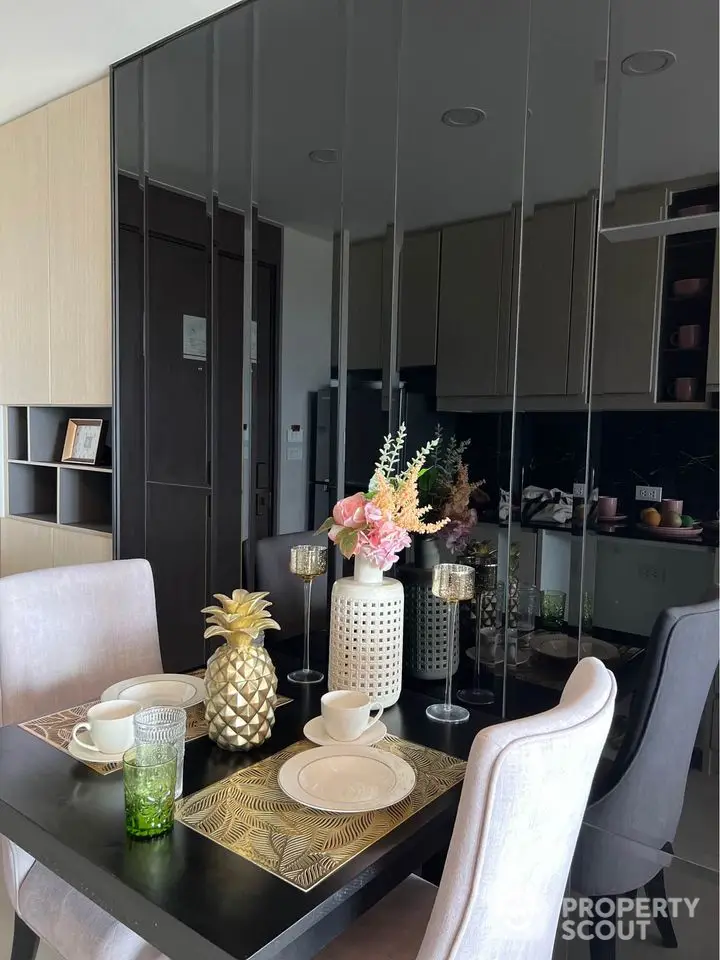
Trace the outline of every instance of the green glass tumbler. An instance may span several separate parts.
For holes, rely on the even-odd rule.
[[[541,596],[541,615],[542,625],[544,629],[558,631],[562,630],[564,625],[567,596],[565,592],[556,590],[544,590]]]
[[[174,798],[177,767],[177,749],[173,744],[161,743],[157,744],[139,744],[129,749],[123,756],[123,768],[125,799],[126,831],[128,836],[139,839],[149,839],[161,836],[171,830],[174,822]]]

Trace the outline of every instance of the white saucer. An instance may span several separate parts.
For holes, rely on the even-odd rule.
[[[101,701],[124,699],[136,701],[143,707],[158,706],[167,706],[188,708],[203,701],[206,697],[205,683],[203,678],[184,674],[159,674],[132,678],[112,685],[101,694]]]
[[[71,739],[67,746],[68,751],[75,759],[86,762],[101,764],[121,762],[123,758],[123,753],[117,754],[104,754],[83,746],[75,740]]]
[[[382,740],[387,734],[387,728],[381,720],[375,723],[355,740],[347,742],[342,744],[330,736],[326,730],[322,716],[317,716],[306,723],[303,732],[307,739],[321,746],[349,745],[356,746],[369,746]]]
[[[310,749],[292,757],[284,763],[278,774],[278,785],[287,796],[306,807],[334,813],[359,813],[382,809],[401,801],[413,790],[416,780],[415,771],[405,760],[384,750],[369,747],[339,744]]]

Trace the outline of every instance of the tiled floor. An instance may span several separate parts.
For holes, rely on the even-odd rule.
[[[682,864],[675,864],[667,872],[666,879],[669,896],[700,897],[695,920],[680,918],[675,924],[680,948],[677,952],[677,960],[707,960],[718,955],[718,881],[708,882],[707,877]],[[718,871],[718,778],[692,772],[689,779],[683,816],[675,845],[678,856]],[[636,940],[619,943],[617,953],[618,960],[667,960],[668,955],[660,944],[655,930],[651,928],[647,941]],[[3,888],[0,892],[0,960],[10,960],[13,914]],[[572,941],[558,943],[553,960],[590,960],[587,943]],[[42,944],[36,960],[58,960],[58,954]],[[61,960],[77,960],[72,957],[66,957]]]

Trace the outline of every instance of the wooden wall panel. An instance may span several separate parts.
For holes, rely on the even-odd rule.
[[[112,538],[79,531],[64,529],[60,527],[53,530],[53,565],[57,567],[61,566],[108,561],[112,559]]]
[[[0,576],[4,576],[51,567],[53,563],[53,528],[49,525],[43,525],[10,518],[3,518],[0,522]]]
[[[48,297],[48,145],[47,108],[41,108],[0,128],[0,404],[47,403],[50,399]]]
[[[109,97],[108,79],[102,79],[48,105],[50,311],[51,401],[57,404],[111,404],[111,237]]]

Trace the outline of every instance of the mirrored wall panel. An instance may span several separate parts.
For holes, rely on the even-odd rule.
[[[398,485],[378,499],[377,463],[386,437],[404,433],[388,475],[400,478],[427,444],[410,511],[412,546],[386,532],[382,566],[402,587],[402,684],[442,701],[449,661],[453,700],[494,719],[521,717],[556,706],[577,659],[593,654],[613,668],[620,693],[608,760],[634,749],[638,703],[653,700],[658,676],[672,676],[670,702],[684,690],[688,726],[673,762],[679,795],[697,770],[717,763],[717,743],[708,735],[717,706],[716,650],[658,669],[687,615],[716,630],[718,615],[702,605],[717,592],[718,205],[717,7],[709,0],[677,4],[624,0],[480,3],[428,0],[256,0],[152,48],[114,70],[116,192],[118,555],[147,557],[153,562],[168,669],[197,667],[206,657],[200,610],[212,593],[243,586],[271,591],[286,653],[300,653],[303,626],[302,581],[287,571],[292,544],[327,545],[330,565],[312,589],[312,659],[327,672],[330,589],[360,567],[318,531],[341,499],[354,498],[336,515],[347,520],[367,496],[387,512]],[[455,562],[473,568],[473,599],[462,603],[450,645],[447,603],[431,591],[434,565]],[[671,822],[660,848],[677,833]]]

